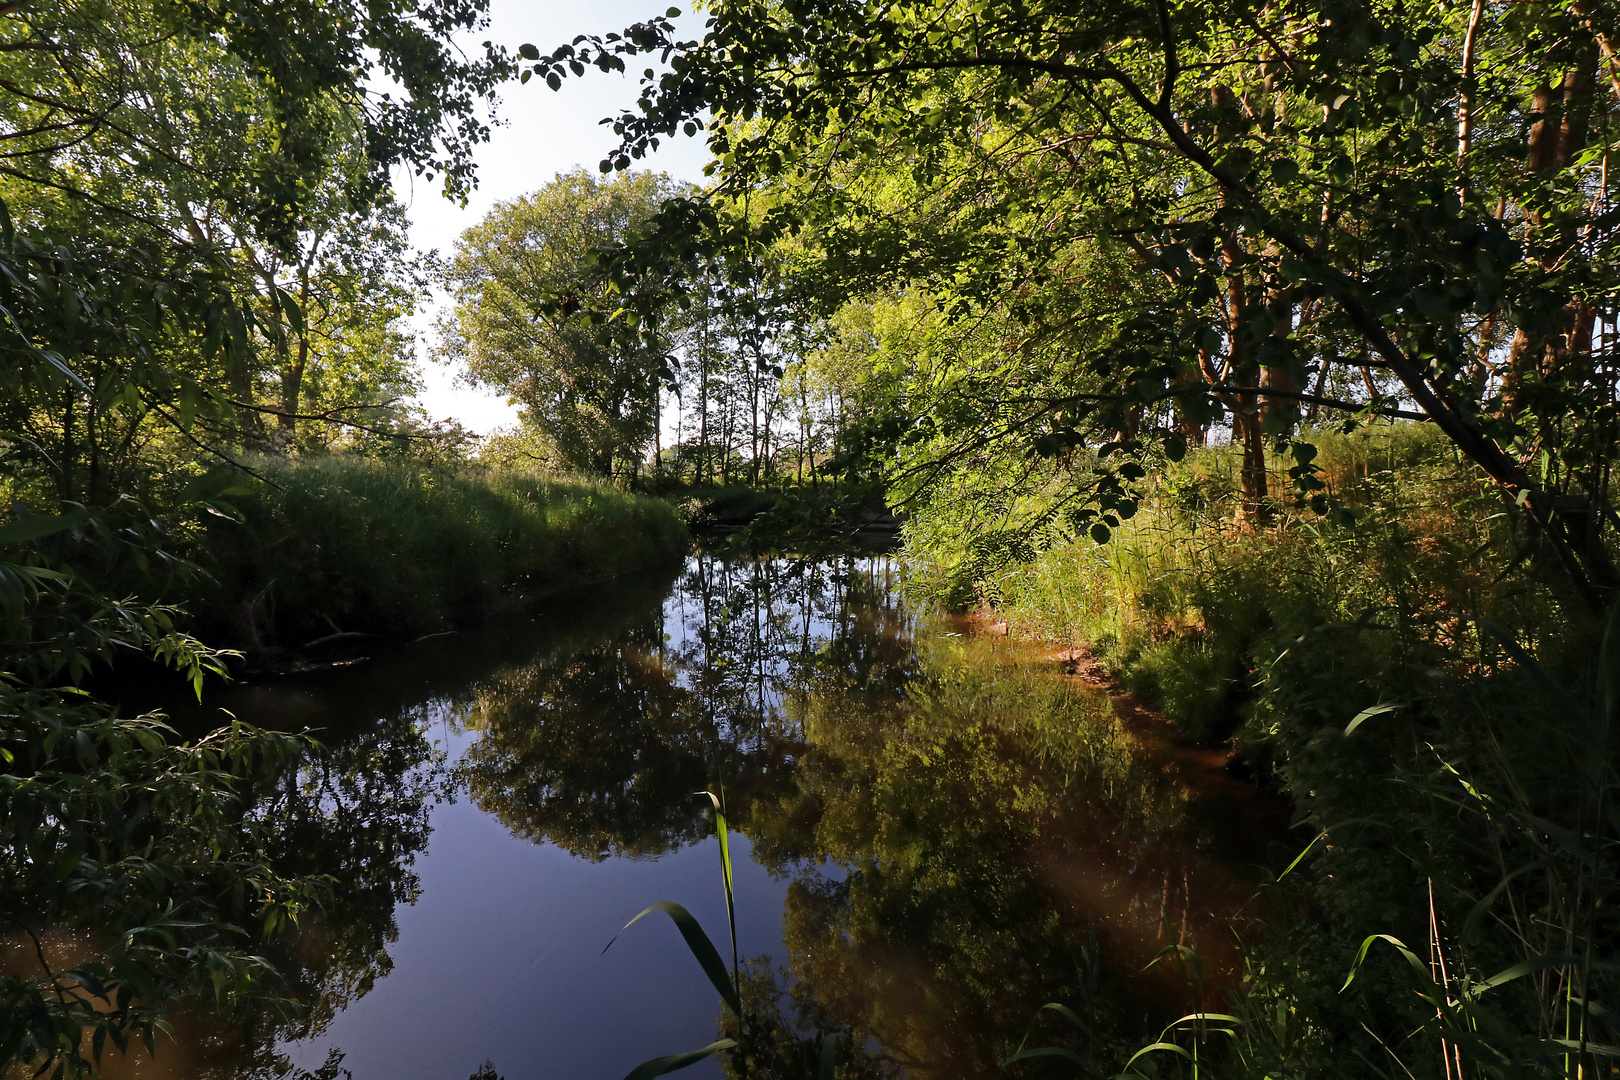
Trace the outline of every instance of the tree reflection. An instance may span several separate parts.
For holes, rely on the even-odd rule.
[[[446,793],[450,778],[443,750],[427,738],[428,713],[420,707],[400,712],[330,744],[276,790],[263,794],[257,811],[276,824],[274,858],[305,873],[329,875],[335,885],[324,908],[305,920],[297,937],[276,944],[273,959],[304,1006],[296,1023],[277,1032],[280,1037],[305,1037],[323,1030],[334,1014],[365,994],[393,968],[386,946],[398,936],[394,915],[397,904],[414,902],[420,888],[413,862],[428,844],[430,806]]]
[[[707,825],[693,792],[711,783],[713,750],[718,741],[711,726],[693,722],[683,691],[647,644],[645,629],[639,638],[595,649],[566,661],[515,669],[481,686],[467,725],[481,729],[482,736],[467,753],[463,771],[478,807],[502,820],[515,834],[540,843],[547,840],[575,854],[598,861],[614,855],[644,856],[663,853],[701,837]]]
[[[783,927],[793,997],[876,1039],[886,1060],[915,1074],[996,1075],[1043,1002],[1063,1001],[1087,1017],[1098,1037],[1081,1046],[1101,1072],[1149,1029],[1151,1007],[1127,977],[1180,932],[1165,923],[1189,905],[1160,888],[1163,841],[1186,821],[1180,786],[1159,767],[1131,751],[1105,697],[1067,680],[997,656],[984,644],[937,641],[917,651],[918,670],[899,699],[841,691],[837,680],[806,698],[802,722],[811,748],[800,763],[794,800],[778,821],[753,820],[749,832],[784,831],[754,850],[792,858],[819,851],[845,871],[842,881],[802,871],[789,892]],[[1174,845],[1178,886],[1186,851]],[[1085,866],[1078,889],[1067,871]]]
[[[277,823],[275,859],[294,870],[328,874],[343,887],[295,939],[268,944],[298,1008],[263,1020],[243,1045],[224,1033],[197,1038],[198,1046],[236,1045],[235,1055],[196,1053],[190,1075],[294,1075],[277,1043],[313,1034],[390,970],[395,906],[416,896],[415,859],[428,842],[428,809],[455,782],[518,836],[592,859],[656,856],[705,839],[712,828],[699,789],[724,783],[734,825],[748,835],[753,859],[790,882],[783,918],[784,955],[755,961],[747,977],[749,1076],[791,1078],[814,1075],[824,1036],[836,1032],[845,1077],[995,1076],[1048,1000],[1074,1007],[1091,1030],[1038,1027],[1031,1044],[1064,1043],[1107,1075],[1157,1031],[1166,1011],[1217,1003],[1224,973],[1235,969],[1226,917],[1248,890],[1218,859],[1196,779],[1121,723],[1107,697],[1004,642],[959,636],[950,624],[919,621],[899,604],[892,564],[875,560],[725,562],[693,559],[668,594],[644,589],[622,604],[605,595],[594,613],[577,605],[523,642],[470,638],[461,646],[477,674],[450,690],[435,682],[436,706],[387,701],[382,720],[343,726],[322,755],[259,796],[253,812]],[[453,776],[429,735],[441,719],[475,735]],[[1172,945],[1190,946],[1204,958],[1206,1002],[1185,971],[1154,956]],[[378,669],[356,685],[386,691],[391,677]],[[337,1059],[321,1075],[342,1075]]]
[[[841,666],[852,680],[872,680],[882,664],[902,670],[907,651],[896,633],[849,633],[858,623],[872,629],[876,583],[852,567],[774,562],[728,563],[695,559],[661,612],[653,612],[611,642],[582,652],[513,668],[478,684],[460,718],[481,736],[467,754],[462,771],[476,804],[527,840],[549,842],[589,859],[660,854],[705,838],[709,828],[704,805],[692,792],[723,783],[735,812],[748,821],[755,801],[791,802],[794,771],[805,746],[795,707],[826,668]]]
[[[1016,1048],[1041,1004],[1059,1000],[1085,1015],[1093,1032],[1037,1031],[1037,1043],[1061,1039],[1108,1072],[1156,1031],[1167,1010],[1197,1007],[1200,987],[1171,961],[1152,962],[1167,945],[1190,946],[1209,970],[1203,994],[1215,995],[1234,964],[1225,917],[1247,891],[1233,873],[1205,853],[1211,839],[1189,808],[1187,778],[1163,752],[1145,752],[1101,693],[999,644],[920,627],[898,604],[888,563],[714,562],[692,562],[663,608],[606,646],[513,669],[480,685],[463,721],[481,732],[464,768],[474,799],[519,835],[591,858],[660,854],[707,837],[711,826],[693,791],[721,781],[756,862],[793,879],[784,914],[785,968],[756,964],[751,979],[750,1075],[803,1076],[824,1032],[843,1032],[849,1076],[992,1075]]]

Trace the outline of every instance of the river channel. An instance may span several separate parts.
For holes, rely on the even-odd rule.
[[[1079,1076],[1073,1064],[998,1065],[1022,1043],[1068,1045],[1107,1076],[1180,1011],[1221,1005],[1237,974],[1232,922],[1266,868],[1286,858],[1286,811],[1075,675],[1039,647],[905,607],[899,563],[884,557],[729,562],[697,555],[684,564],[551,601],[532,613],[382,651],[336,670],[228,685],[204,705],[279,730],[318,729],[325,750],[256,810],[276,822],[286,863],[335,878],[339,901],[273,956],[304,1007],[249,1038],[181,1019],[175,1040],[109,1066],[108,1075],[462,1080],[478,1072],[511,1080],[618,1080],[644,1059],[701,1047],[718,1037],[722,1004],[670,920],[656,912],[620,934],[630,917],[659,900],[686,905],[730,960],[720,860],[707,790],[723,788],[731,810],[737,925],[757,1077],[810,1077],[822,1034],[840,1032],[849,1077]],[[1086,1034],[1048,1013],[1029,1031],[1043,1003],[1062,1002],[1087,1021]],[[728,1068],[713,1058],[679,1075],[713,1079]]]

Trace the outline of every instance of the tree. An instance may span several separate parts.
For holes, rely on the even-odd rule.
[[[445,176],[449,193],[462,196],[471,180],[470,150],[487,133],[478,108],[511,65],[499,49],[469,59],[443,36],[482,25],[480,2],[317,3],[293,12],[248,4],[80,0],[64,5],[13,5],[0,16],[1,191],[11,222],[39,253],[8,243],[12,277],[27,279],[24,295],[49,279],[50,291],[118,295],[126,332],[90,343],[71,328],[74,311],[52,311],[36,326],[27,295],[10,299],[20,352],[72,344],[63,369],[32,363],[8,373],[6,412],[14,465],[39,471],[59,495],[98,502],[147,480],[159,460],[241,445],[285,442],[308,405],[315,416],[377,420],[374,407],[411,389],[402,338],[389,324],[410,307],[414,285],[403,266],[402,218],[388,191],[389,172],[398,163]],[[264,431],[266,414],[277,414],[274,435]],[[331,331],[346,323],[341,344]]]
[[[228,0],[88,1],[0,6],[0,486],[9,504],[0,550],[0,916],[30,935],[43,924],[90,929],[69,962],[0,976],[0,1062],[65,1077],[92,1071],[106,1044],[151,1039],[179,1003],[215,1002],[223,1014],[292,1008],[262,947],[329,894],[327,874],[278,860],[271,821],[253,813],[254,796],[296,776],[308,741],[235,724],[187,743],[156,714],[124,719],[78,685],[116,654],[145,653],[201,681],[225,659],[179,630],[175,609],[122,596],[159,591],[177,566],[148,515],[126,496],[144,483],[182,486],[197,455],[225,453],[242,433],[236,408],[255,415],[263,349],[282,364],[281,335],[310,331],[282,276],[270,275],[259,295],[243,264],[251,254],[297,259],[303,233],[388,218],[382,195],[394,164],[446,173],[453,193],[471,181],[469,150],[483,135],[477,106],[507,67],[500,51],[470,61],[445,38],[482,21],[482,3],[396,0],[268,5]],[[30,508],[88,498],[104,507],[96,515],[71,504],[50,515]],[[171,453],[131,467],[131,455],[155,444]],[[370,89],[381,73],[402,84],[394,97]],[[328,267],[351,282],[363,277],[338,259]],[[170,489],[168,509],[193,502]]]
[[[1338,2],[1268,9],[1164,0],[1093,7],[989,1],[759,5],[739,0],[714,4],[703,41],[680,42],[666,19],[561,47],[532,64],[549,81],[658,50],[670,66],[645,80],[640,110],[616,121],[624,142],[608,164],[622,169],[676,131],[707,127],[719,178],[705,205],[664,216],[671,227],[717,218],[716,201],[777,193],[766,229],[811,231],[827,255],[821,287],[850,294],[887,282],[926,287],[956,319],[1000,310],[1021,330],[1007,344],[1014,354],[1062,340],[1084,374],[1064,391],[1025,401],[1007,436],[1050,454],[1101,444],[1124,455],[1097,463],[1103,517],[1133,508],[1133,457],[1150,442],[1176,452],[1185,433],[1162,409],[1178,401],[1187,428],[1228,417],[1249,449],[1245,496],[1257,514],[1271,497],[1256,455],[1273,439],[1294,451],[1297,494],[1316,497],[1308,443],[1293,437],[1301,405],[1354,416],[1407,413],[1435,424],[1528,519],[1588,608],[1602,609],[1620,592],[1620,575],[1607,548],[1609,464],[1614,454],[1616,369],[1599,328],[1613,323],[1614,225],[1605,179],[1620,75],[1612,49],[1612,11],[1588,0],[1541,5]],[[1100,264],[1132,269],[1141,287],[1110,294],[1113,311],[1063,301]],[[1342,369],[1365,372],[1367,393],[1345,401],[1324,392]],[[647,255],[651,245],[629,245],[626,266]]]
[[[598,248],[621,241],[682,188],[661,174],[633,173],[605,182],[580,170],[560,175],[534,195],[500,205],[460,239],[448,273],[456,309],[441,325],[443,358],[464,363],[472,382],[504,391],[523,406],[523,422],[546,437],[562,466],[604,477],[634,473],[657,431],[659,373],[667,370],[671,325],[650,326],[648,336],[628,338],[606,326],[575,323],[567,317],[578,308],[601,309],[609,300],[609,283],[596,274],[590,258]],[[639,316],[623,308],[620,319],[637,320]],[[652,287],[640,281],[627,286],[629,291]]]

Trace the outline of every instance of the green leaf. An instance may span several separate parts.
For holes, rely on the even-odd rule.
[[[524,59],[532,61],[538,60],[540,55],[536,46],[530,43],[525,43],[520,45],[518,51],[520,56]]]
[[[1279,881],[1290,874],[1316,847],[1319,843],[1327,837],[1328,833],[1325,829],[1313,838],[1308,844],[1278,876]]]
[[[1562,1039],[1552,1039],[1551,1043],[1573,1050],[1577,1050],[1597,1056],[1615,1058],[1620,1058],[1620,1046]]]
[[[697,1063],[710,1055],[737,1046],[736,1041],[730,1038],[718,1040],[701,1049],[652,1059],[641,1064],[626,1075],[625,1080],[649,1080],[690,1066]]]
[[[822,1041],[818,1074],[818,1080],[835,1080],[837,1050],[840,1040],[839,1034],[832,1033],[825,1036]]]
[[[1393,945],[1403,956],[1416,972],[1425,986],[1433,986],[1432,976],[1425,965],[1400,939],[1388,934],[1375,934],[1367,937],[1360,947],[1350,972],[1340,990],[1341,994],[1351,985],[1373,944],[1381,940]]]
[[[68,514],[45,516],[31,516],[0,527],[0,545],[23,543],[77,526],[88,520],[89,514],[83,511],[76,511]]]
[[[1125,1065],[1125,1069],[1129,1069],[1131,1065],[1144,1056],[1159,1051],[1168,1051],[1178,1055],[1189,1061],[1195,1060],[1189,1052],[1176,1044],[1160,1041],[1145,1046],[1132,1055]]]
[[[1379,703],[1364,709],[1355,716],[1345,728],[1344,735],[1349,736],[1367,720],[1375,716],[1391,712],[1402,707],[1400,703]]]
[[[739,992],[733,984],[716,948],[695,918],[681,905],[668,901],[662,901],[645,909],[627,923],[620,933],[653,911],[663,911],[675,922],[690,950],[722,998],[738,1017],[743,1015]],[[617,939],[617,935],[603,949],[604,954]]]
[[[1458,934],[1459,941],[1468,941],[1483,918],[1495,901],[1514,879],[1526,873],[1542,869],[1547,865],[1545,861],[1536,861],[1519,867],[1504,876],[1490,892],[1475,904],[1466,917]]]
[[[295,300],[285,290],[277,289],[276,294],[278,305],[288,324],[295,334],[301,335],[305,334],[305,323],[301,309]]]
[[[1478,984],[1477,991],[1487,990],[1517,979],[1528,974],[1533,974],[1550,968],[1567,967],[1578,970],[1620,971],[1620,962],[1609,960],[1597,960],[1587,961],[1583,956],[1571,954],[1545,954],[1512,965]]]

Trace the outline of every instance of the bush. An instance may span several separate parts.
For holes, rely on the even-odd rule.
[[[1608,962],[1616,943],[1611,912],[1620,884],[1609,857],[1617,818],[1608,811],[1619,788],[1610,733],[1620,692],[1620,627],[1601,662],[1593,660],[1597,628],[1568,592],[1538,543],[1428,426],[1403,424],[1314,434],[1322,480],[1342,513],[1324,518],[1286,508],[1264,528],[1234,522],[1235,449],[1200,450],[1153,476],[1151,494],[1105,545],[1058,534],[1035,556],[978,578],[979,596],[1035,636],[1088,647],[1132,690],[1150,699],[1195,739],[1235,738],[1248,762],[1293,801],[1298,823],[1318,840],[1293,874],[1263,889],[1243,930],[1246,987],[1229,1005],[1243,1020],[1235,1040],[1206,1046],[1229,1076],[1432,1075],[1446,1045],[1485,1075],[1565,1075],[1578,1054],[1580,1076],[1613,1042],[1606,1008],[1617,989]],[[1449,964],[1438,988],[1427,984],[1425,953]],[[1392,936],[1414,951],[1412,964],[1377,934]],[[1353,962],[1356,986],[1342,992]]]

